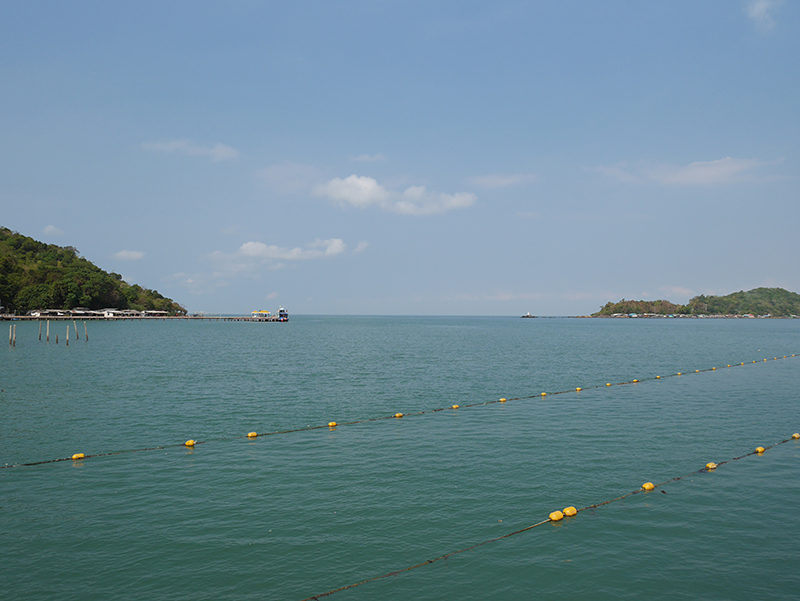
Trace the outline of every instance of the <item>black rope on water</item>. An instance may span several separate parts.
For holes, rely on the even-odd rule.
[[[557,519],[549,518],[515,531],[448,553],[439,556],[420,563],[334,589],[305,598],[301,601],[311,601],[326,597],[338,592],[360,586],[365,584],[413,570],[467,551],[520,534],[547,523],[561,521],[563,517]],[[598,508],[624,499],[640,493],[647,492],[641,488],[636,490],[608,500],[581,508],[576,510],[576,514],[582,511]],[[703,468],[690,473],[676,477],[664,482],[654,485],[654,490],[694,475],[710,472],[714,469]],[[755,451],[718,463],[716,467],[760,453],[759,451]],[[792,440],[791,437],[763,448],[765,451]]]
[[[714,371],[718,368],[714,367],[685,373],[679,372],[663,376],[656,376],[645,379],[591,386],[554,392],[545,392],[533,395],[479,402],[461,406],[457,405],[408,413],[400,413],[339,423],[304,427],[249,435],[217,438],[204,441],[192,441],[192,445],[181,443],[84,455],[77,460],[99,457],[105,457],[137,452],[153,451],[181,447],[191,447],[212,442],[221,442],[262,437],[324,429],[331,429],[335,427],[361,424],[405,417],[409,417],[445,411],[449,409],[478,407],[507,402],[528,400],[589,390],[640,383],[674,377]],[[73,456],[42,461],[1,465],[0,469],[19,467],[28,467],[68,461],[77,459]],[[736,364],[728,365],[725,367],[735,367],[752,364],[743,362]],[[761,362],[752,360],[753,365]],[[790,358],[784,354],[783,359]],[[774,356],[773,361],[780,358]],[[793,353],[790,357],[797,357]]]

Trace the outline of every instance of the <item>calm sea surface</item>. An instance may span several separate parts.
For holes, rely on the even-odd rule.
[[[616,320],[406,317],[293,317],[289,323],[133,322],[88,323],[89,338],[63,343],[67,325],[51,323],[51,343],[38,340],[38,323],[17,323],[17,347],[0,350],[0,466],[155,447],[167,448],[0,469],[0,599],[299,600],[425,561],[530,526],[565,506],[586,507],[637,490],[645,480],[659,483],[689,474],[687,478],[424,566],[331,595],[332,600],[439,599],[797,599],[800,590],[800,440],[696,474],[708,461],[727,461],[800,432],[800,357],[800,320]],[[264,433],[444,408],[455,404],[461,409],[246,439],[247,431]],[[189,438],[204,442],[191,450],[179,445]],[[501,398],[535,397],[466,408]]]

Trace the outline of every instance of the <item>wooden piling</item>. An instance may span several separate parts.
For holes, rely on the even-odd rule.
[[[49,320],[47,320],[46,325],[46,341],[49,342]]]
[[[39,331],[38,340],[41,341],[42,327],[42,323],[43,322],[39,321]]]
[[[13,344],[12,343],[12,334],[13,326],[11,325],[9,325],[9,345]]]
[[[88,331],[86,323],[86,321],[83,322],[85,333],[85,341],[88,341]]]
[[[13,346],[16,346],[16,323],[13,327]]]
[[[66,334],[66,344],[68,347],[69,343],[69,334],[70,330],[69,325],[67,325]]]
[[[79,337],[77,325],[75,320],[73,320],[73,323],[75,331],[75,336],[76,340],[79,340]]]

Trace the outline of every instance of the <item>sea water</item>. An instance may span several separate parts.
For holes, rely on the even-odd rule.
[[[707,471],[699,471],[708,461],[723,462],[786,439],[800,429],[800,356],[800,320],[621,320],[428,317],[294,317],[287,323],[168,321],[92,322],[65,346],[66,323],[51,322],[50,343],[38,339],[38,323],[17,322],[17,345],[0,351],[0,467],[0,492],[0,597],[4,599],[224,599],[302,599],[409,567],[525,528],[570,505],[581,509],[638,490],[644,482],[675,482],[406,571],[332,594],[329,599],[632,599],[647,596],[676,599],[796,599],[800,588],[800,441],[791,441]],[[30,465],[80,453],[101,457]],[[247,439],[248,431],[266,432],[302,430]],[[191,449],[180,445],[190,438],[202,443]]]

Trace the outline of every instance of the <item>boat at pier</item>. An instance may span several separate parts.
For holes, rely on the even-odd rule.
[[[273,314],[269,311],[264,310],[254,311],[251,314],[250,321],[256,321],[281,322],[288,322],[289,318],[288,311],[282,307],[280,307],[277,314]]]

